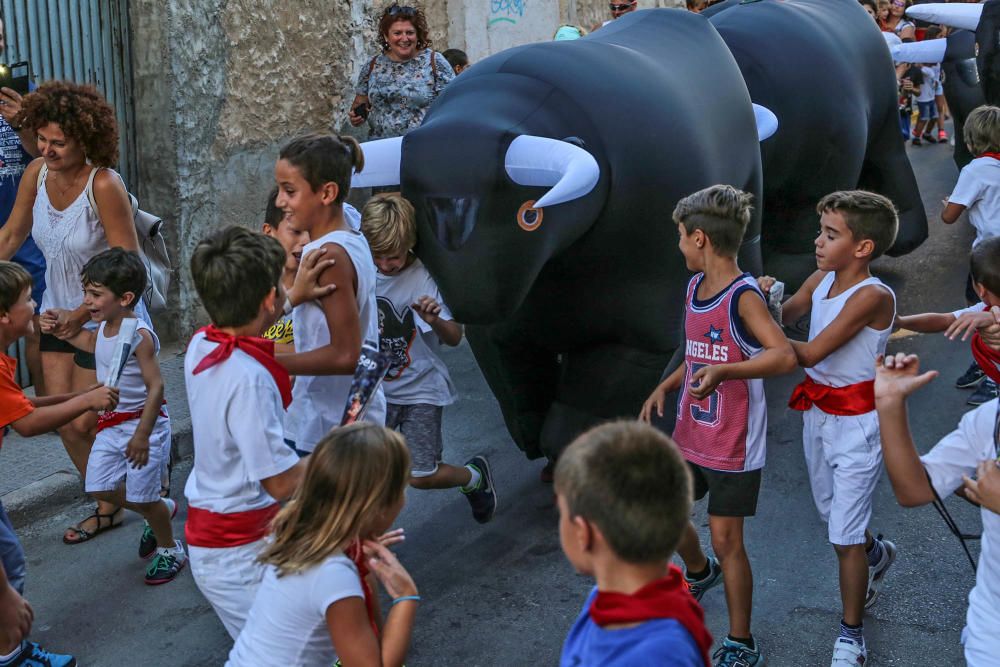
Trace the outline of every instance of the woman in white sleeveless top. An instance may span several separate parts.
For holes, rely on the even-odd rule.
[[[46,259],[46,289],[42,298],[42,364],[47,394],[54,395],[79,391],[96,382],[92,355],[81,353],[58,338],[71,336],[85,326],[93,326],[88,312],[82,305],[81,268],[92,256],[111,247],[139,250],[129,198],[120,177],[109,168],[118,160],[118,132],[113,109],[95,88],[62,81],[45,83],[24,98],[21,112],[14,119],[15,126],[28,128],[36,134],[39,155],[24,171],[11,217],[0,231],[0,259],[9,259],[31,233]],[[84,476],[95,433],[97,414],[83,415],[58,431],[75,468]],[[95,513],[64,534],[65,543],[79,543],[122,522],[123,509],[100,502]],[[88,187],[92,187],[95,210],[88,195]]]

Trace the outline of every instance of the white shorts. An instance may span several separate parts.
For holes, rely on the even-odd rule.
[[[159,415],[149,440],[149,458],[147,464],[138,470],[125,459],[126,448],[139,423],[138,418],[99,431],[89,456],[85,480],[85,489],[87,493],[115,491],[124,479],[126,501],[134,503],[151,503],[159,500],[163,472],[170,457],[171,431],[169,418]]]
[[[249,544],[227,548],[210,548],[188,545],[189,556],[192,574],[199,589],[212,606],[228,633],[235,641],[246,622],[266,567],[255,559],[267,541],[262,539]]]
[[[814,500],[821,517],[827,522],[829,541],[835,545],[853,545],[866,543],[865,533],[872,515],[872,496],[882,471],[882,454],[877,415],[876,411],[856,416],[844,416],[830,415],[814,406],[804,413],[803,424],[804,452]]]
[[[997,664],[997,657],[1000,653],[1000,633],[996,632],[1000,624],[1000,610],[990,608],[989,603],[983,601],[983,591],[974,589],[969,595],[969,606],[966,617],[966,626],[962,632],[961,638],[964,649],[964,656],[968,667],[991,667]],[[982,585],[977,582],[977,586]]]

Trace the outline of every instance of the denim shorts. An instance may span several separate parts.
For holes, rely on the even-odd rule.
[[[24,552],[8,516],[0,501],[0,559],[9,583],[19,594],[23,593],[26,571],[26,564]]]
[[[919,110],[919,116],[920,120],[934,120],[938,117],[936,102],[932,100],[928,102],[917,102]]]

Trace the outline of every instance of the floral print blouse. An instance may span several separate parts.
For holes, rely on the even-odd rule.
[[[356,94],[368,96],[371,106],[368,118],[371,139],[400,136],[421,123],[428,107],[441,91],[455,76],[450,65],[441,54],[430,49],[426,49],[407,62],[395,62],[383,53],[375,57],[373,68],[370,60],[364,63],[356,89]],[[436,80],[431,65],[431,57],[435,58]]]

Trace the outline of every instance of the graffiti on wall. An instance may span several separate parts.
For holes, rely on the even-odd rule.
[[[490,26],[499,23],[506,23],[517,24],[518,20],[524,17],[527,0],[490,0],[491,4],[490,18],[488,24]]]

